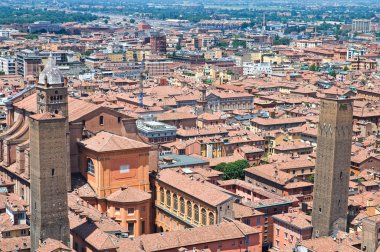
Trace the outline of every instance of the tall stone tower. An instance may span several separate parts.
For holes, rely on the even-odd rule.
[[[39,83],[37,87],[37,100],[38,114],[30,116],[30,131],[31,203],[30,207],[32,216],[31,223],[31,251],[35,251],[38,247],[40,243],[49,238],[60,240],[69,246],[69,225],[68,216],[67,193],[68,136],[67,132],[68,128],[67,113],[67,87],[65,87],[63,76],[55,66],[52,58],[49,58],[49,62],[45,68],[41,73]]]
[[[321,109],[320,113],[317,146],[316,170],[314,188],[314,196],[312,217],[313,231],[313,237],[330,236],[334,231],[341,230],[345,231],[347,224],[348,193],[349,185],[352,133],[353,111],[352,100],[346,99],[325,98],[321,100]]]
[[[65,124],[67,136],[67,151],[65,152],[67,156],[66,160],[67,184],[67,190],[71,192],[71,180],[70,157],[70,145],[68,117],[68,97],[67,84],[66,80],[61,72],[56,65],[55,59],[51,55],[44,69],[40,74],[38,84],[36,88],[37,100],[37,113],[50,113],[57,114],[61,115],[66,118],[66,124]]]

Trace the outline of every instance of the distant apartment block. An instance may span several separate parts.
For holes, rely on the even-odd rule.
[[[368,19],[356,19],[352,20],[352,32],[366,33],[370,32],[371,25],[371,21]]]
[[[7,57],[0,57],[0,72],[2,72],[7,75],[12,75],[16,74],[16,63],[15,58]]]
[[[164,143],[168,142],[175,141],[177,128],[174,126],[169,125],[161,122],[151,121],[146,121],[140,120],[138,121],[137,122],[137,128],[139,132],[140,136],[141,136],[146,140],[151,143]]]
[[[49,21],[38,21],[31,24],[28,27],[28,31],[29,33],[42,32],[55,32],[60,30],[61,28],[61,26],[57,24],[53,24]]]
[[[172,61],[168,61],[165,59],[157,59],[153,60],[154,59],[145,62],[145,68],[148,72],[149,76],[161,76],[166,75],[170,73],[170,66],[172,65]]]
[[[248,62],[244,62],[243,65],[243,75],[254,75],[267,74],[271,74],[272,72],[272,68],[270,64],[271,63],[258,63]]]

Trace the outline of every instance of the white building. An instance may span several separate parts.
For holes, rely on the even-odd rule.
[[[268,74],[272,74],[272,68],[270,64],[271,63],[258,63],[248,62],[244,62],[243,65],[243,75],[253,75]]]
[[[9,37],[13,34],[15,34],[19,33],[19,31],[14,29],[7,28],[5,29],[0,29],[0,37],[9,38],[11,38]]]
[[[298,48],[314,48],[318,47],[322,45],[322,41],[318,40],[294,40],[296,41],[292,41],[290,45],[291,46]]]
[[[347,48],[347,52],[346,57],[347,60],[357,58],[362,56],[366,54],[367,53],[367,49],[366,48],[362,48],[350,47],[351,48]]]
[[[15,58],[5,57],[0,57],[0,72],[2,72],[7,75],[12,75],[16,74],[16,63]]]
[[[352,20],[352,32],[366,33],[370,32],[371,24],[371,20],[367,19],[356,19]]]

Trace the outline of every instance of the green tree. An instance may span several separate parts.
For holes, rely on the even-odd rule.
[[[234,48],[243,47],[241,48],[246,48],[246,41],[242,40],[233,40],[232,45]]]
[[[314,183],[314,174],[312,174],[307,177],[307,181],[312,182],[310,183]]]
[[[224,173],[223,178],[224,180],[235,179],[244,179],[244,169],[248,168],[250,166],[247,160],[243,159],[244,160],[238,160],[234,162],[228,163],[221,163],[216,166],[215,169]]]
[[[38,35],[34,34],[28,34],[30,35],[26,35],[25,38],[28,39],[33,40],[38,39]]]
[[[106,19],[105,18],[103,22],[106,24],[108,24],[108,20]]]
[[[281,38],[280,39],[277,35],[273,41],[273,45],[289,45],[291,41],[291,39],[286,37]]]
[[[346,66],[342,69],[345,71],[349,71],[349,70],[348,66]]]
[[[309,70],[312,71],[317,71],[317,68],[315,64],[314,63],[310,66]]]
[[[130,19],[130,23],[133,23],[131,24],[135,23],[135,19],[131,18],[133,19]]]
[[[242,30],[243,29],[245,29],[249,27],[249,24],[245,22],[241,25]]]
[[[333,70],[328,74],[334,77],[336,77],[336,72],[337,71]]]

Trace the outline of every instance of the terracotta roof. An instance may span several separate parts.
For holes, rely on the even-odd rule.
[[[260,233],[260,230],[257,229],[244,224],[238,221],[231,221],[229,222],[223,222],[217,225],[204,226],[196,228],[168,232],[151,234],[139,236],[134,239],[135,244],[140,244],[136,247],[144,247],[143,251],[149,252],[173,250],[183,247],[195,246],[195,245],[228,240],[243,238],[247,235]],[[121,241],[119,251],[129,251],[130,241]]]
[[[39,114],[31,115],[30,117],[35,120],[41,121],[50,120],[57,120],[64,119],[64,117],[62,115],[49,113],[42,113],[44,114]]]
[[[362,251],[356,248],[344,243],[339,246],[339,244],[335,242],[333,238],[331,237],[320,237],[320,238],[305,240],[301,241],[300,245],[307,248],[310,252],[327,252],[325,251],[334,252],[342,251],[349,252],[358,252]]]
[[[249,217],[256,216],[264,215],[264,213],[259,211],[255,211],[254,208],[236,203],[233,203],[233,208],[234,218],[237,219]]]
[[[71,249],[65,245],[61,242],[60,241],[48,238],[44,242],[40,244],[40,247],[35,251],[38,252],[52,252],[56,251],[63,252],[73,252],[75,251]]]
[[[252,122],[261,125],[277,125],[295,123],[306,123],[306,118],[304,117],[292,117],[288,118],[283,118],[271,119],[255,118],[250,121]]]
[[[309,216],[301,212],[290,212],[292,213],[288,213],[273,215],[272,218],[276,221],[283,223],[287,225],[290,225],[300,229],[310,229],[313,227],[311,223],[311,216]]]
[[[182,173],[180,169],[175,170],[171,169],[165,169],[160,171],[156,177],[157,180],[175,188],[178,190],[183,192],[204,202],[213,206],[217,206],[229,200],[233,200],[234,198],[233,196],[223,191],[225,189],[215,187],[210,183],[199,180],[199,181],[192,176],[187,176]]]
[[[277,169],[273,166],[273,167],[268,165],[264,170],[262,166],[252,167],[245,169],[245,173],[250,173],[255,175],[266,179],[281,185],[285,185],[291,181],[295,176],[292,175]]]
[[[102,107],[98,105],[91,103],[78,99],[70,97],[68,97],[68,117],[70,122],[71,122],[75,121],[92,112]],[[37,113],[37,97],[35,93],[24,98],[20,101],[15,103],[14,106],[32,113]],[[111,110],[107,108],[107,109],[111,111]],[[119,112],[115,112],[113,113],[117,113]]]
[[[139,202],[151,199],[151,194],[134,188],[132,187],[123,187],[118,190],[114,192],[106,198],[109,201],[123,203],[128,203]]]
[[[125,150],[145,148],[149,148],[151,146],[128,138],[109,133],[110,132],[101,131],[94,136],[88,139],[81,141],[85,148],[98,152],[116,151],[121,150]]]
[[[31,246],[30,236],[19,236],[21,237],[4,238],[0,238],[0,245],[1,251],[7,252],[23,250],[29,251],[29,250]]]

